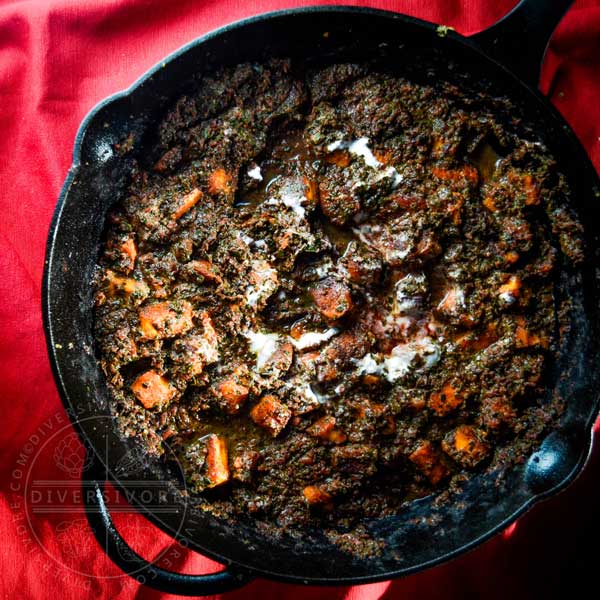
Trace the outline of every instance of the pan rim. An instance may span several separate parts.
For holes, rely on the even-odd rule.
[[[54,345],[53,317],[50,303],[52,282],[51,274],[57,234],[66,200],[73,182],[81,168],[81,153],[85,137],[90,125],[103,109],[135,92],[157,73],[184,54],[214,38],[251,24],[296,14],[315,13],[349,13],[378,16],[400,21],[435,32],[437,28],[435,24],[399,13],[373,8],[337,5],[333,6],[321,6],[317,5],[269,12],[252,16],[215,29],[183,45],[150,68],[126,88],[108,96],[99,102],[86,114],[79,127],[75,137],[71,164],[57,202],[50,225],[46,248],[42,288],[42,313],[47,349],[53,374],[60,397],[79,436],[96,451],[85,431],[78,426],[73,416],[74,407],[63,380]],[[591,436],[594,418],[590,417],[586,426],[586,444],[578,462],[569,474],[556,486],[539,494],[534,494],[516,511],[484,534],[457,548],[430,561],[378,575],[370,575],[357,577],[307,578],[260,569],[232,561],[216,552],[204,548],[194,540],[193,549],[220,562],[237,566],[254,574],[280,581],[318,585],[362,584],[387,580],[416,572],[450,560],[472,549],[493,536],[518,518],[540,500],[554,494],[572,482],[582,470],[591,452]],[[496,65],[534,96],[558,121],[564,131],[580,149],[584,157],[588,155],[571,128],[545,96],[521,80],[502,64],[490,57],[469,38],[449,30],[447,36],[468,47]],[[171,535],[143,506],[138,504],[136,508],[154,524]],[[123,492],[122,481],[110,479]],[[595,172],[588,158],[586,168]],[[103,462],[100,452],[97,457]]]

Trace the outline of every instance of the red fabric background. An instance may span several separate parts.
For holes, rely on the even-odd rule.
[[[2,211],[0,234],[0,456],[0,589],[4,598],[167,598],[123,576],[99,550],[80,513],[68,515],[32,515],[26,507],[25,475],[76,482],[79,475],[62,471],[49,447],[71,432],[52,380],[42,332],[40,294],[46,235],[60,188],[70,165],[73,140],[82,117],[103,97],[127,86],[162,57],[201,34],[239,18],[279,8],[325,2],[282,0],[236,2],[229,0],[78,0],[0,0],[0,200]],[[560,597],[577,577],[591,582],[594,556],[586,558],[586,546],[597,540],[598,519],[593,509],[600,497],[594,478],[600,468],[600,458],[596,450],[585,472],[567,491],[537,507],[508,532],[449,564],[402,580],[351,588],[306,588],[258,580],[229,598],[331,598],[364,599],[409,597],[416,599]],[[544,68],[542,86],[578,134],[596,165],[600,169],[600,0],[577,0],[554,36]],[[465,35],[483,29],[508,11],[516,0],[384,0],[361,3],[347,0],[343,4],[361,4],[398,11],[452,26]],[[169,539],[136,516],[121,516],[119,523],[130,542],[149,559],[170,545]],[[187,551],[171,551],[172,566],[189,573],[218,570],[217,564]],[[50,439],[59,426],[65,428],[58,437]]]

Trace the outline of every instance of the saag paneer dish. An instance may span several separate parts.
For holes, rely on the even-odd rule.
[[[154,455],[162,455],[166,444],[177,452],[195,506],[226,518],[251,517],[272,535],[317,526],[350,552],[376,552],[364,539],[364,521],[400,513],[404,505],[426,495],[453,493],[473,474],[524,462],[561,417],[562,400],[547,392],[545,383],[563,332],[565,303],[554,292],[561,261],[581,261],[580,227],[567,210],[568,189],[551,154],[509,100],[484,89],[430,77],[400,77],[368,64],[336,64],[312,69],[285,59],[225,68],[200,77],[196,88],[173,105],[156,130],[152,150],[137,158],[128,191],[111,213],[95,279],[95,329],[100,359],[112,392],[112,410],[124,435],[136,437]]]

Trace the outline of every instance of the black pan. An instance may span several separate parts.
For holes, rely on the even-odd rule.
[[[349,585],[399,577],[445,561],[470,548],[504,528],[540,499],[554,493],[571,481],[582,468],[590,452],[592,424],[598,412],[598,288],[595,269],[599,244],[597,223],[600,183],[591,163],[568,125],[536,88],[547,40],[572,0],[524,0],[507,17],[489,29],[469,38],[425,22],[390,12],[344,7],[316,7],[271,13],[233,24],[196,40],[163,61],[124,92],[112,96],[94,108],[81,125],[75,143],[73,163],[61,193],[49,233],[43,289],[43,307],[48,347],[56,382],[65,405],[89,451],[92,463],[83,475],[94,494],[85,494],[89,520],[111,558],[124,570],[153,587],[179,594],[209,594],[239,587],[255,575],[293,583]],[[557,359],[556,375],[551,386],[567,399],[567,409],[559,429],[548,436],[527,463],[517,468],[472,478],[459,500],[436,506],[430,497],[414,503],[400,516],[367,523],[371,533],[384,543],[383,555],[365,560],[347,555],[317,532],[308,531],[302,539],[284,537],[276,542],[263,536],[250,521],[225,522],[189,509],[182,497],[165,485],[169,511],[156,511],[156,502],[135,496],[132,503],[152,522],[193,549],[227,565],[224,573],[206,576],[177,575],[154,567],[129,550],[113,526],[102,493],[106,477],[131,496],[143,481],[149,489],[157,489],[169,476],[162,464],[141,456],[133,441],[120,439],[108,409],[109,392],[96,358],[93,342],[90,280],[99,251],[106,214],[127,186],[128,162],[114,154],[113,145],[132,132],[138,141],[134,152],[143,151],[144,136],[197,73],[221,65],[274,57],[340,61],[372,58],[384,61],[389,69],[403,64],[436,65],[439,69],[489,81],[498,92],[510,96],[538,131],[557,159],[573,191],[572,207],[586,228],[587,257],[578,268],[564,266],[557,284],[558,294],[571,299],[570,331]]]

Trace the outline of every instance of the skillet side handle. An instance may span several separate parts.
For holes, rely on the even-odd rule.
[[[469,38],[487,54],[509,68],[526,83],[534,88],[538,87],[542,63],[551,35],[574,0],[521,0],[513,10],[499,21],[487,29],[474,35]]]
[[[214,574],[200,575],[182,574],[165,570],[148,562],[131,549],[114,526],[104,495],[104,488],[106,477],[103,471],[95,463],[89,471],[83,474],[83,500],[87,519],[101,548],[114,563],[126,573],[140,583],[156,590],[184,596],[201,596],[219,594],[243,587],[254,578],[249,575],[236,572],[229,568]]]

